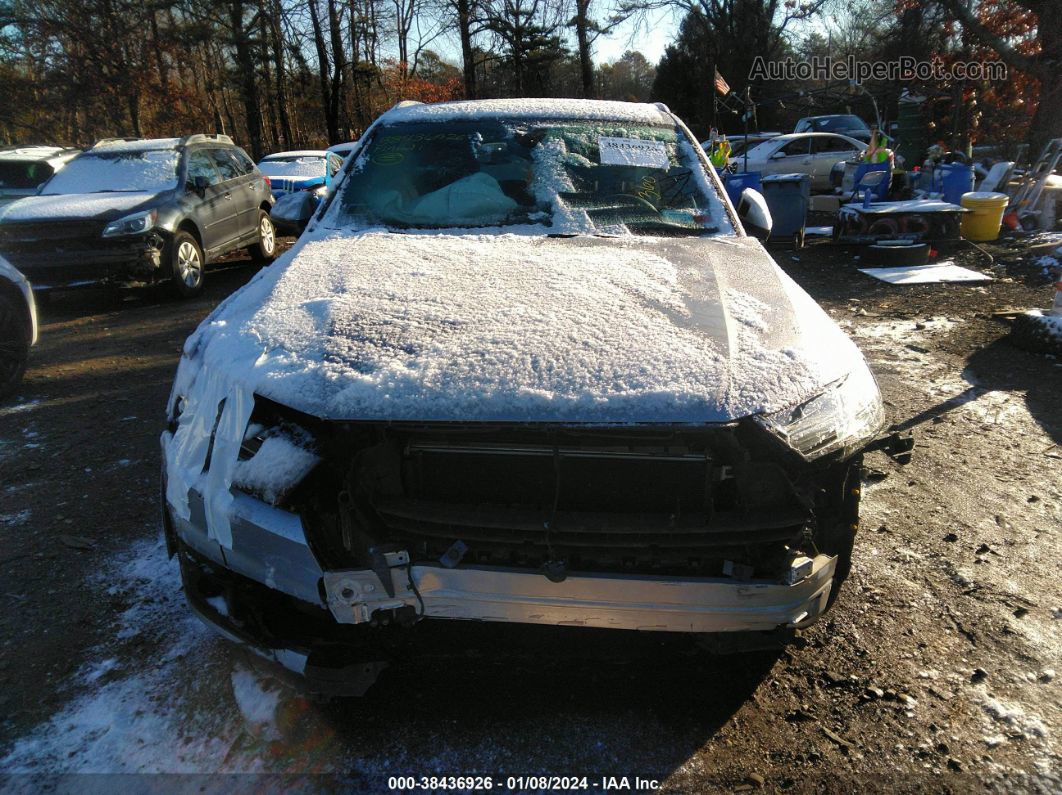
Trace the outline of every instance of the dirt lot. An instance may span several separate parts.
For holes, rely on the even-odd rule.
[[[422,626],[418,653],[387,671],[366,699],[317,705],[273,681],[197,623],[184,608],[175,569],[158,540],[158,439],[180,344],[211,307],[254,274],[246,263],[212,274],[205,295],[187,304],[148,294],[73,293],[42,309],[42,337],[20,395],[0,407],[0,771],[58,776],[68,772],[329,773],[309,785],[385,792],[388,776],[474,775],[512,776],[588,774],[590,791],[605,789],[608,776],[655,781],[671,792],[765,788],[772,790],[1054,790],[1061,788],[1062,687],[1054,669],[1062,666],[1062,363],[1009,346],[993,310],[1048,304],[1050,275],[1001,246],[994,271],[979,252],[960,252],[959,260],[998,276],[991,285],[887,286],[854,271],[854,253],[822,242],[799,252],[772,248],[778,262],[822,303],[864,349],[882,385],[893,423],[914,430],[918,445],[913,463],[902,468],[880,453],[871,454],[853,573],[832,613],[784,650],[710,654],[692,638],[536,627]],[[253,779],[201,781],[206,787],[259,786]],[[15,775],[6,783],[35,790],[41,780]],[[56,777],[60,789],[82,785]]]

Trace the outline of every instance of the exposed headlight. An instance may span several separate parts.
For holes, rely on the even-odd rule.
[[[139,234],[149,231],[154,227],[157,219],[157,210],[152,209],[123,217],[107,224],[102,233],[102,237],[109,237]]]
[[[315,188],[310,189],[314,196],[320,199],[324,198],[328,191],[328,187],[324,185],[321,185]]]
[[[766,428],[780,438],[808,461],[839,451],[848,454],[857,450],[881,430],[884,423],[884,411],[878,387],[869,368],[862,366],[832,385],[823,393],[794,408],[755,418]]]

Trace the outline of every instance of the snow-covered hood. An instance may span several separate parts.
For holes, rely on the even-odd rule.
[[[219,307],[188,340],[175,394],[195,389],[195,380],[221,377],[291,407],[320,417],[359,420],[711,423],[794,406],[865,363],[853,344],[809,297],[777,267],[756,240],[749,238],[554,238],[520,235],[399,234],[380,232],[306,239]]]
[[[157,198],[158,193],[140,191],[81,194],[66,194],[31,196],[22,199],[0,208],[0,222],[21,222],[76,219],[95,219],[107,221],[135,211]]]

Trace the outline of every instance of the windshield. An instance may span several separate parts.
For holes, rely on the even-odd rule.
[[[810,128],[815,131],[820,132],[835,132],[849,130],[868,130],[867,124],[858,117],[853,115],[842,115],[810,120]]]
[[[174,149],[86,153],[75,158],[46,183],[42,191],[43,195],[108,192],[149,192],[156,193],[176,188],[178,183],[177,170],[180,155]]]
[[[750,146],[747,152],[749,158],[762,160],[766,159],[777,149],[784,145],[785,142],[794,139],[782,139],[780,142],[777,138],[768,141],[753,145],[750,141]]]
[[[50,177],[53,173],[53,168],[48,162],[36,160],[26,161],[0,161],[0,190],[9,189],[34,189]]]
[[[480,120],[397,124],[378,128],[357,158],[336,199],[337,206],[328,217],[340,226],[408,228],[450,228],[534,225],[547,234],[677,234],[734,233],[721,202],[698,159],[694,144],[676,127],[654,126],[634,127],[619,123]]]
[[[319,177],[325,173],[325,156],[293,156],[292,157],[274,158],[265,159],[258,164],[259,169],[265,176],[299,177]]]

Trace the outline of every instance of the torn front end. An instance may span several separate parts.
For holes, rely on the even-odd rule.
[[[367,660],[385,659],[401,631],[423,619],[457,619],[682,632],[718,632],[807,626],[825,611],[847,571],[858,517],[860,456],[829,456],[810,463],[753,420],[698,427],[355,423],[322,421],[257,397],[232,479],[229,546],[221,544],[206,531],[202,497],[190,489],[188,519],[172,516],[172,536],[184,550],[182,561],[189,598],[202,616],[251,645],[301,660],[301,667],[361,670]]]
[[[165,277],[162,271],[162,256],[167,240],[157,231],[129,237],[103,237],[105,223],[97,220],[70,220],[61,222],[11,222],[0,227],[0,250],[31,282],[36,290],[66,289],[104,284],[119,285],[151,283]]]

